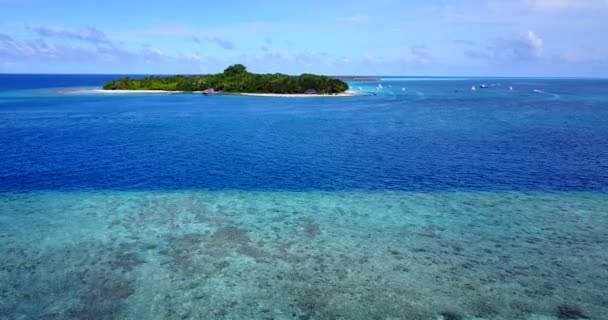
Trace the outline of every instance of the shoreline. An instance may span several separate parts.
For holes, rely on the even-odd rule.
[[[354,91],[346,91],[346,92],[335,94],[305,94],[301,93],[297,94],[287,94],[265,93],[234,93],[233,95],[243,96],[264,97],[268,97],[291,98],[304,98],[327,97],[348,97],[359,96],[364,95]],[[230,93],[227,94],[230,95]]]
[[[352,91],[349,90],[342,93],[334,94],[305,94],[301,93],[295,94],[260,93],[218,93],[214,95],[252,96],[253,97],[268,97],[291,98],[310,98],[333,97],[345,97],[362,96],[367,94],[362,92]],[[59,93],[66,94],[91,93],[94,94],[163,94],[169,95],[176,94],[198,94],[203,95],[203,91],[178,91],[156,90],[115,90],[93,89],[91,90],[60,90]]]
[[[180,94],[185,93],[187,92],[182,91],[178,91],[156,90],[110,90],[98,89],[94,89],[89,91],[93,92],[91,93],[108,94],[131,94],[135,93],[154,94]],[[82,91],[86,91],[88,90],[84,90]]]

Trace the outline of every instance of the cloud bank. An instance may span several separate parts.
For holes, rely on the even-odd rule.
[[[39,36],[45,38],[59,38],[77,40],[88,42],[95,44],[106,43],[110,43],[108,36],[103,32],[95,28],[90,27],[80,30],[73,31],[64,29],[54,28],[46,26],[38,26],[29,28]]]
[[[529,31],[516,38],[498,39],[494,41],[494,43],[486,47],[478,48],[470,43],[463,43],[468,46],[465,52],[470,57],[478,59],[486,59],[497,62],[507,62],[528,61],[537,60],[542,58],[544,49],[544,42],[542,38],[533,31]]]
[[[572,10],[589,9],[593,9],[608,8],[608,0],[523,0],[523,4],[528,7],[540,10]]]

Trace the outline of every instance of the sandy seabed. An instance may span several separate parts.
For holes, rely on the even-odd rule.
[[[574,319],[579,317],[602,320],[608,313],[608,233],[608,195],[600,193],[433,192],[268,192],[178,191],[174,192],[56,192],[0,195],[0,319],[445,319]]]

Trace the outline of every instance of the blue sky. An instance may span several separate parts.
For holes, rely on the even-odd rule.
[[[262,72],[387,75],[553,76],[608,77],[608,0],[443,0],[415,1],[396,0],[278,1],[216,1],[186,0],[170,2],[107,0],[101,2],[65,0],[0,0],[0,73],[198,73],[219,72],[231,63],[244,63],[251,71]]]

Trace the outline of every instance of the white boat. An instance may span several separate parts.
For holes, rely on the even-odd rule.
[[[489,87],[485,84],[483,84],[479,87],[483,89],[487,88]]]
[[[204,90],[203,89],[202,94],[207,96],[212,95],[216,95],[220,92],[214,90],[213,88],[209,88]]]
[[[471,89],[471,91],[476,91],[476,87],[474,86],[472,86]]]
[[[402,92],[403,90],[405,93],[406,89],[407,88],[402,88]]]
[[[512,91],[513,91],[513,87],[511,86],[509,86],[509,90]]]

